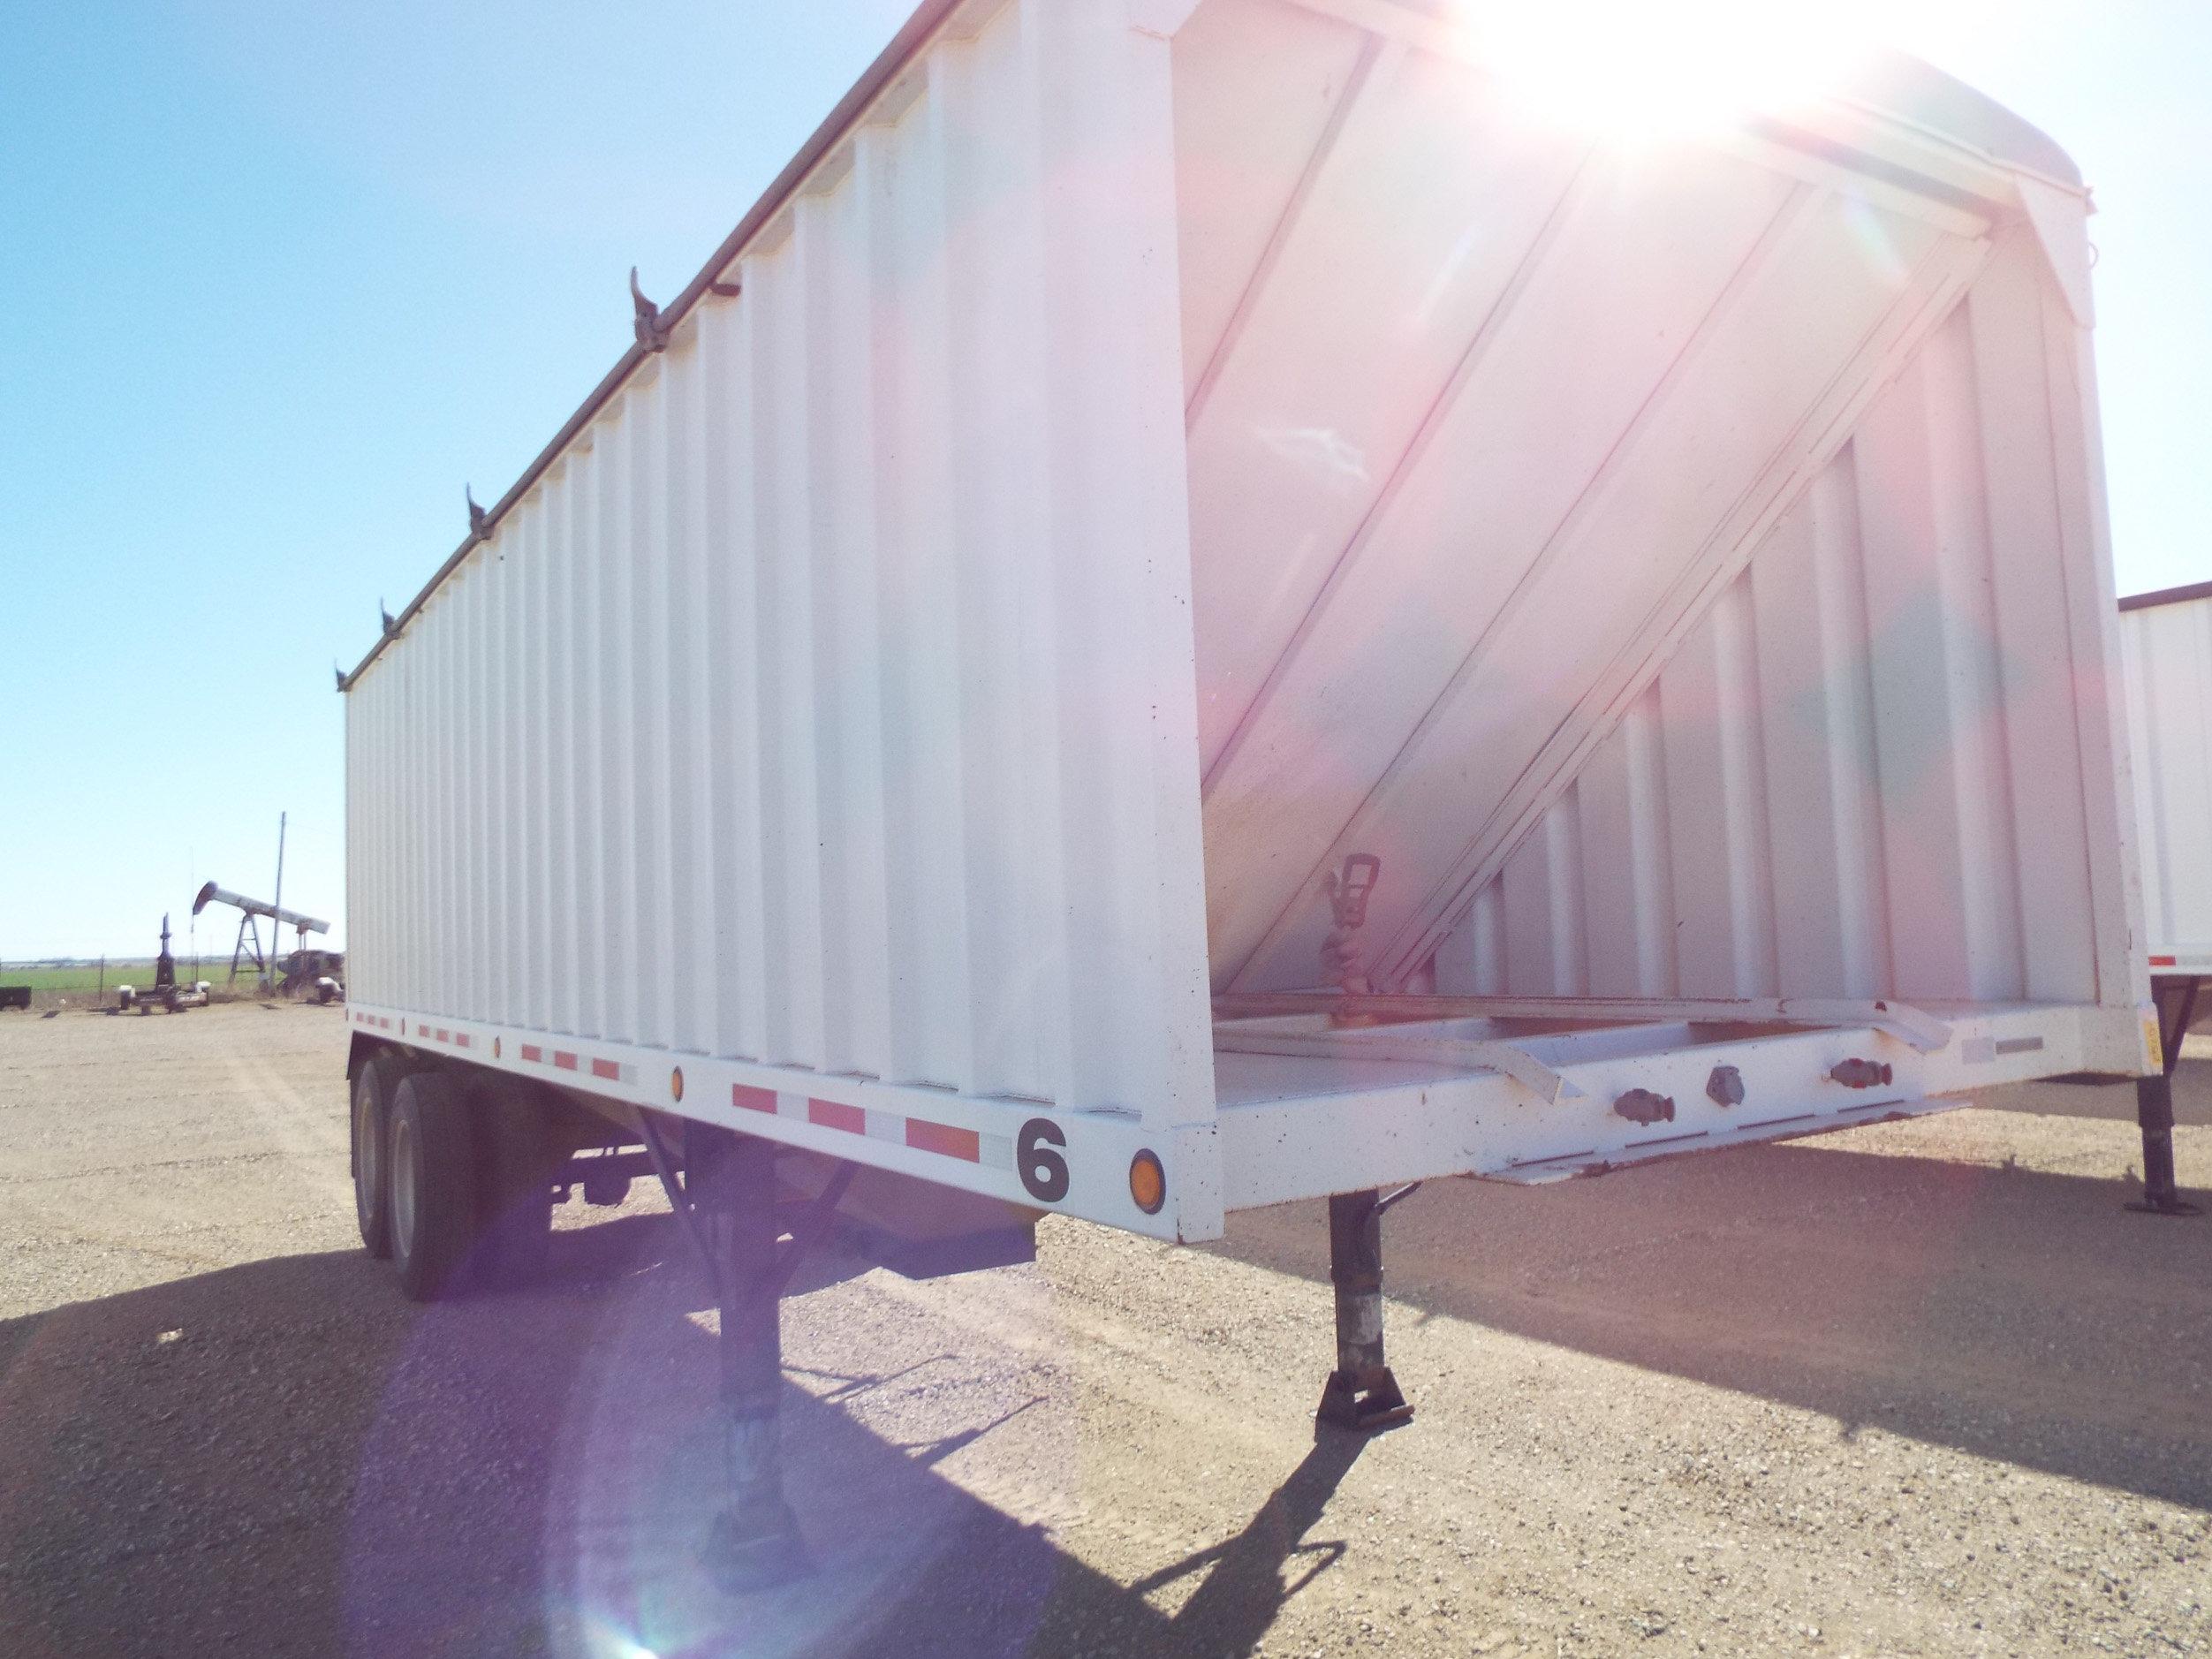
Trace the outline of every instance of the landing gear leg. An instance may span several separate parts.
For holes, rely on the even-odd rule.
[[[1337,1351],[1337,1367],[1329,1378],[1316,1414],[1316,1428],[1374,1433],[1409,1421],[1413,1414],[1385,1360],[1382,1320],[1381,1218],[1385,1210],[1413,1189],[1408,1187],[1384,1198],[1375,1188],[1330,1197],[1329,1224]]]
[[[784,1496],[781,1466],[780,1408],[783,1388],[779,1303],[786,1274],[779,1262],[773,1142],[693,1123],[685,1125],[688,1185],[716,1266],[720,1311],[720,1403],[730,1489],[730,1506],[715,1522],[708,1549],[708,1566],[723,1589],[740,1592],[784,1583],[812,1571],[794,1515]]]
[[[2138,1113],[2144,1153],[2144,1192],[2142,1199],[2126,1207],[2136,1211],[2174,1216],[2201,1216],[2201,1207],[2180,1199],[2176,1181],[2172,1138],[2173,1121],[2171,1079],[2193,1011],[2198,980],[2192,977],[2154,981],[2154,997],[2159,1018],[2163,1066],[2161,1074],[2137,1079]]]

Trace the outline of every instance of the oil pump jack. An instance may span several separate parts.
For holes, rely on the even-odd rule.
[[[243,965],[250,963],[259,981],[266,987],[288,994],[310,986],[327,1002],[337,988],[332,953],[307,948],[307,934],[328,934],[329,922],[224,890],[211,880],[200,890],[192,910],[195,917],[210,903],[226,904],[241,911],[239,930],[231,961],[229,982],[235,986]],[[279,958],[282,928],[288,925],[295,928],[295,950],[289,960]],[[263,954],[257,921],[262,916],[271,920],[272,928],[267,956]]]

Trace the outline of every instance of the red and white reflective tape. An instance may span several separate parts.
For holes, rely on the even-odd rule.
[[[822,1099],[805,1094],[733,1083],[731,1096],[733,1107],[892,1144],[1001,1172],[1016,1173],[1013,1140],[1010,1136],[987,1133],[900,1112]],[[572,1074],[578,1079],[633,1086],[640,1080],[636,1064],[541,1042],[519,1042],[512,1052],[523,1065]],[[472,1033],[402,1018],[397,1024],[399,1037],[464,1049],[474,1047]],[[390,1031],[395,1024],[391,1018],[355,1011],[355,1022]]]
[[[418,1019],[411,1026],[404,1017],[398,1023],[397,1035],[422,1042],[430,1042],[461,1049],[471,1049],[474,1046],[473,1034],[455,1028],[434,1026]],[[389,1031],[395,1029],[392,1018],[355,1011],[352,1017],[355,1024]]]
[[[885,1141],[999,1170],[1013,1170],[1013,1140],[899,1113],[820,1099],[807,1095],[737,1084],[731,1087],[731,1103],[738,1108]]]
[[[637,1079],[636,1067],[611,1059],[589,1056],[574,1051],[549,1048],[542,1044],[525,1043],[519,1045],[519,1055],[523,1063],[590,1077],[598,1080],[634,1084]]]

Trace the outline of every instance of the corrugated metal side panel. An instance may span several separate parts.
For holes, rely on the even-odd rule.
[[[627,1042],[1197,1124],[1212,1117],[1198,814],[1168,45],[1129,28],[1123,0],[1020,0],[939,38],[730,270],[743,295],[704,302],[352,687],[349,714],[360,996],[384,1004]]]
[[[2105,663],[2085,652],[2068,571],[2089,554],[2067,546],[2060,495],[2087,466],[2058,406],[2073,367],[2049,361],[2045,315],[2059,305],[2027,238],[2012,237],[1828,465],[1471,904],[1436,960],[1443,989],[1575,996],[1814,996],[2132,1003],[2131,976],[2100,973],[2092,849],[2102,836],[2096,793],[2112,794],[2112,762],[2077,714],[2077,699],[2102,708]]]
[[[2119,617],[2132,757],[2133,806],[2138,830],[2149,952],[2153,957],[2212,954],[2212,598],[2122,611]]]

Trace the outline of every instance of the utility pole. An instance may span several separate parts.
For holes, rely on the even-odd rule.
[[[274,994],[276,967],[281,946],[281,921],[273,921],[270,953],[265,963],[261,989],[264,994]],[[288,814],[280,811],[279,844],[272,910],[281,908],[285,836]]]

